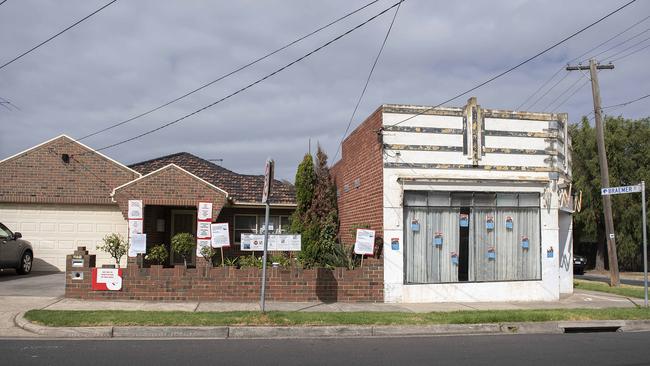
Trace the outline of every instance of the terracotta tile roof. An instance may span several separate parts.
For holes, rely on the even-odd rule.
[[[257,203],[261,204],[262,193],[264,182],[264,175],[246,175],[236,173],[211,162],[186,152],[182,152],[133,164],[128,166],[144,175],[173,163],[224,190],[234,199],[235,203]],[[293,185],[276,180],[274,180],[270,204],[295,204],[295,190]]]

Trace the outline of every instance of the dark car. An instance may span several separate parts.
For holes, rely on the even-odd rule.
[[[22,237],[21,233],[17,232],[13,232],[0,222],[0,268],[15,268],[18,274],[26,274],[30,272],[32,268],[33,258],[33,248],[29,242],[21,239]]]
[[[583,256],[577,255],[574,254],[573,261],[573,270],[574,274],[584,274],[585,268],[587,263],[587,259]]]

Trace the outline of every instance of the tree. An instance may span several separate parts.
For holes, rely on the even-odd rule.
[[[345,253],[338,240],[338,231],[339,227],[336,189],[327,164],[327,156],[319,144],[316,157],[315,182],[312,199],[302,221],[303,249],[301,256],[304,265],[308,267],[332,267],[345,265]]]
[[[113,234],[106,235],[103,239],[103,244],[97,246],[96,248],[105,252],[109,254],[115,261],[117,268],[120,268],[120,262],[121,258],[127,253],[128,246],[124,238],[120,234],[112,233]]]
[[[312,199],[314,194],[314,189],[316,180],[316,176],[314,170],[313,159],[312,155],[308,153],[304,157],[302,161],[298,166],[295,178],[295,182],[296,202],[297,206],[292,216],[291,232],[296,233],[302,233],[303,227],[307,212],[311,206]]]
[[[599,169],[595,136],[595,131],[583,117],[582,124],[569,126],[573,144],[573,180],[575,189],[583,191],[583,211],[574,215],[574,243],[597,241],[597,250],[596,269],[604,269],[605,237],[600,188]],[[610,184],[614,186],[638,184],[642,180],[649,181],[650,174],[650,119],[628,120],[621,117],[609,117],[605,117],[605,139],[610,175]],[[634,270],[642,267],[641,246],[641,206],[639,193],[612,196],[613,213],[619,263],[621,269]]]
[[[171,244],[173,252],[179,255],[183,258],[185,266],[187,266],[187,261],[188,257],[191,257],[192,253],[196,246],[196,242],[193,236],[189,233],[179,233],[174,235],[171,239]]]

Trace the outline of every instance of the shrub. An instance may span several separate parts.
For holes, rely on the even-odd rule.
[[[238,260],[239,264],[241,268],[248,268],[253,267],[258,268],[262,268],[262,258],[255,257],[254,254],[250,256],[246,255],[242,256],[240,256]]]
[[[224,261],[224,265],[227,266],[237,266],[239,257],[235,257],[233,258],[225,258]]]
[[[277,263],[282,267],[289,267],[291,263],[290,264],[290,259],[283,253],[274,253],[276,254],[272,254],[269,258],[269,262],[272,264],[273,263]]]
[[[151,248],[149,252],[144,258],[158,265],[164,264],[167,260],[169,256],[168,252],[164,245],[160,244],[155,246]]]
[[[173,236],[171,240],[171,244],[173,252],[179,255],[183,258],[185,266],[187,266],[187,260],[191,255],[196,246],[196,242],[194,238],[191,234],[187,233],[178,233]]]
[[[128,245],[124,239],[120,234],[113,233],[106,235],[103,239],[103,244],[97,246],[96,249],[103,251],[107,253],[114,259],[116,264],[119,269],[120,263],[121,258],[127,253],[128,249]]]
[[[203,246],[200,251],[201,256],[205,259],[205,261],[212,265],[212,262],[213,258],[216,253],[215,249],[210,246]]]

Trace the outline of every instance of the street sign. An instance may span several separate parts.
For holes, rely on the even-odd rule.
[[[271,193],[271,187],[273,178],[274,162],[272,159],[268,159],[266,163],[265,174],[264,186],[263,190],[262,203],[267,203],[269,197]]]
[[[601,188],[601,195],[613,195],[617,194],[634,193],[638,193],[642,191],[642,189],[641,185],[635,185],[631,186],[627,186],[613,187]]]

